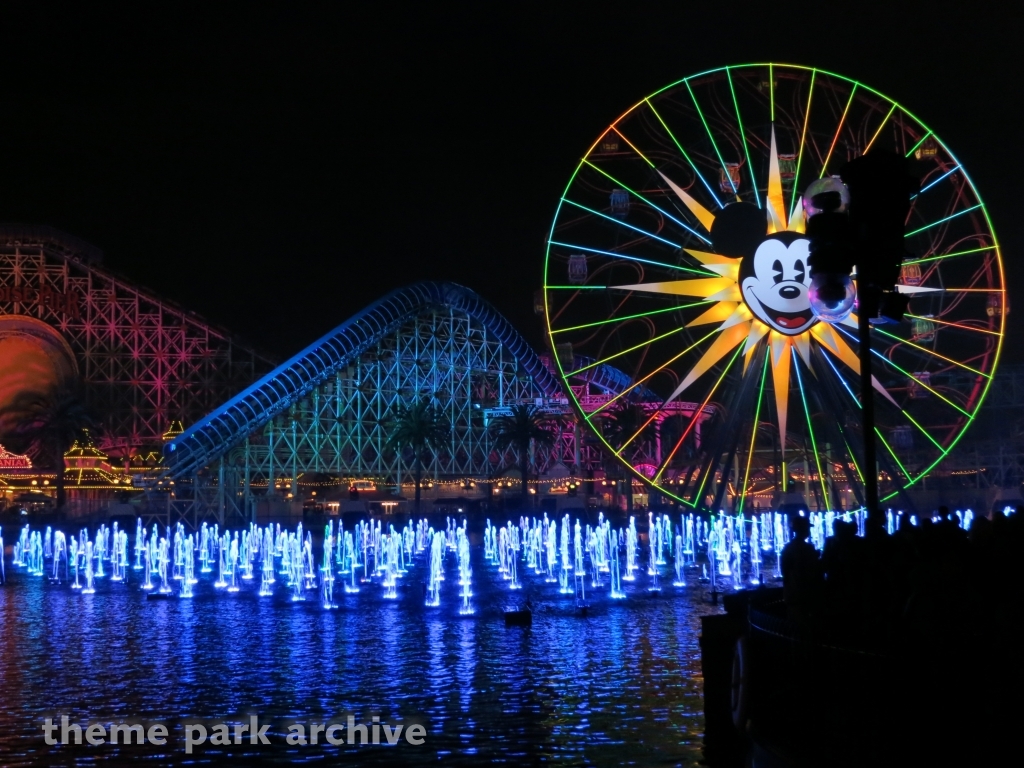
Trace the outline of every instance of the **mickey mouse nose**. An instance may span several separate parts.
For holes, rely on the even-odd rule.
[[[779,295],[786,300],[791,300],[796,298],[799,296],[800,292],[799,288],[792,286],[787,286],[779,289]]]

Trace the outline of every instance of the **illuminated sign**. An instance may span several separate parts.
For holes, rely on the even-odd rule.
[[[0,286],[0,304],[7,302],[23,305],[21,311],[30,306],[45,307],[74,319],[80,318],[81,314],[82,294],[77,291],[60,292],[50,286],[44,285],[37,289],[31,286],[23,285],[6,286]]]
[[[14,454],[9,452],[0,444],[0,469],[32,469],[31,460],[26,456]]]

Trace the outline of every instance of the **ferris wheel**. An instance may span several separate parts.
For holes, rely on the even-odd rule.
[[[866,85],[821,70],[789,65],[758,64],[722,68],[688,77],[641,100],[601,133],[574,171],[558,205],[547,244],[544,293],[546,322],[554,357],[573,405],[621,468],[661,493],[697,508],[766,505],[788,493],[800,493],[813,509],[862,506],[863,444],[856,314],[833,324],[819,321],[810,310],[804,194],[811,183],[837,174],[845,163],[875,147],[904,154],[922,183],[911,204],[899,290],[911,297],[905,322],[871,327],[880,497],[890,506],[938,465],[971,424],[990,386],[1002,344],[1007,306],[999,245],[984,205],[966,171],[942,140],[906,109]],[[591,391],[585,374],[598,366],[615,367],[630,381],[614,393]]]

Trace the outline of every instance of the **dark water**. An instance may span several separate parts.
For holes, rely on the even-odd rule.
[[[666,577],[660,596],[648,596],[646,574],[627,587],[627,600],[610,601],[605,588],[587,592],[593,606],[587,619],[575,615],[574,600],[533,574],[523,577],[536,610],[532,627],[505,627],[501,614],[504,603],[523,600],[524,591],[512,593],[477,546],[474,550],[474,616],[458,615],[456,557],[448,553],[441,608],[424,608],[422,555],[403,581],[397,601],[384,600],[380,583],[363,584],[361,594],[347,595],[336,587],[337,611],[323,611],[313,590],[304,603],[293,603],[280,579],[274,597],[257,597],[259,575],[234,595],[213,588],[211,574],[202,575],[193,599],[147,600],[136,572],[130,572],[128,585],[97,579],[97,593],[90,596],[11,567],[10,549],[5,558],[8,583],[0,588],[0,765],[150,762],[176,765],[238,759],[243,764],[303,761],[369,764],[504,763],[514,764],[693,765],[700,759],[703,726],[698,638],[700,615],[716,609],[705,603],[702,587],[674,588]],[[426,730],[424,745],[338,746],[285,744],[290,722],[346,722],[351,714],[357,723],[422,724]],[[42,728],[44,718],[65,716],[73,723],[165,723],[170,731],[166,746],[47,746]],[[202,746],[185,755],[183,722],[248,722],[252,713],[270,725],[270,745]]]

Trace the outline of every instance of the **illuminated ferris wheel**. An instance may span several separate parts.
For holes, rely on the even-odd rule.
[[[551,347],[575,407],[625,471],[668,496],[698,508],[772,503],[788,492],[799,492],[811,507],[836,509],[862,505],[863,457],[856,315],[834,324],[822,323],[810,312],[804,191],[874,146],[907,155],[922,187],[911,203],[899,290],[911,297],[905,322],[872,327],[880,496],[889,504],[934,469],[970,425],[990,385],[1001,347],[1007,308],[999,245],[980,197],[960,163],[939,137],[896,102],[853,80],[806,67],[764,64],[728,67],[688,77],[641,100],[604,131],[576,168],[556,210],[545,259],[545,311]],[[632,381],[613,394],[588,390],[587,371],[611,365]]]

